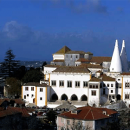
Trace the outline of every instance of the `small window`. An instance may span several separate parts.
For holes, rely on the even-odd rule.
[[[76,58],[78,58],[78,55],[76,55]]]
[[[43,92],[43,88],[40,88],[40,92]]]
[[[92,85],[89,85],[89,88],[92,88]]]
[[[71,124],[70,123],[70,120],[67,120],[67,125]]]
[[[24,95],[24,99],[26,99],[26,95]]]
[[[92,96],[96,96],[96,91],[94,90],[92,90],[91,93]]]
[[[111,93],[113,93],[113,90],[111,90]]]
[[[107,84],[107,87],[109,87],[109,84]]]
[[[115,96],[113,94],[112,98],[115,99]]]
[[[32,93],[32,98],[34,96]]]
[[[120,79],[117,80],[120,81]]]
[[[28,87],[25,87],[25,91],[28,91]]]
[[[83,87],[88,87],[88,82],[84,81],[83,83]]]
[[[59,81],[59,85],[60,87],[64,87],[64,81]]]
[[[40,100],[42,100],[42,97],[40,97]]]
[[[72,87],[72,81],[68,81],[67,83],[67,87]]]
[[[31,91],[34,91],[34,87],[31,87]]]
[[[111,87],[113,87],[113,84],[111,84]]]
[[[98,85],[96,85],[96,88],[98,88]]]
[[[75,81],[75,87],[80,87],[80,81]]]
[[[26,95],[29,96],[29,94]]]
[[[52,80],[51,82],[52,86],[56,86],[56,80]]]
[[[129,99],[129,94],[125,94],[125,99]]]

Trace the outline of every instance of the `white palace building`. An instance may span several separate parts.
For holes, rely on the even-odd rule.
[[[96,105],[97,107],[101,105],[108,104],[112,101],[116,102],[118,100],[122,100],[126,103],[127,107],[130,107],[130,75],[127,58],[125,47],[125,43],[123,39],[121,53],[119,53],[118,41],[116,40],[114,49],[112,57],[95,57],[91,52],[77,51],[73,51],[66,46],[61,49],[53,54],[53,60],[50,64],[45,66],[43,71],[44,75],[44,80],[42,80],[38,83],[27,83],[22,86],[22,98],[28,103],[34,103],[38,106],[56,107],[61,104],[64,100],[68,100],[74,105],[78,107],[88,105],[92,106]]]

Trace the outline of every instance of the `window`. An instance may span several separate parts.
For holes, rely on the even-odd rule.
[[[59,81],[59,85],[60,87],[64,87],[64,81]]]
[[[129,94],[125,94],[125,99],[129,99]]]
[[[111,84],[111,87],[113,87],[113,84]]]
[[[68,81],[67,83],[67,87],[72,87],[72,81]]]
[[[67,120],[67,125],[71,124],[70,123],[70,120]]]
[[[113,90],[111,90],[111,93],[113,93]]]
[[[88,87],[88,82],[84,81],[83,83],[83,87]]]
[[[52,80],[51,82],[52,86],[56,86],[56,80]]]
[[[112,98],[115,99],[115,96],[113,94]]]
[[[80,81],[75,81],[75,87],[80,87]]]
[[[129,83],[127,81],[125,84],[126,89],[128,86],[129,88]]]
[[[91,93],[92,96],[96,96],[96,91],[94,90],[92,90]]]
[[[96,85],[96,88],[98,88],[98,85]]]
[[[109,84],[107,84],[107,87],[109,87]]]
[[[40,88],[40,92],[43,92],[43,88]]]
[[[32,98],[34,96],[32,93]]]
[[[29,94],[26,95],[29,96]]]
[[[24,95],[24,99],[26,99],[26,95]]]
[[[92,88],[92,85],[90,85],[89,88]]]
[[[40,100],[42,100],[42,97],[40,97]]]
[[[31,87],[31,91],[34,91],[34,87]]]
[[[76,55],[76,58],[78,58],[78,55]]]
[[[120,81],[120,79],[117,80]]]
[[[25,87],[25,91],[28,91],[28,87]]]

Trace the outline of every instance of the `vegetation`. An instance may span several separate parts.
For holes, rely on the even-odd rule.
[[[15,79],[17,78],[12,77],[8,77],[6,80],[6,90],[8,91],[8,95],[14,95],[12,96],[16,95],[14,96],[20,96],[21,92],[21,84],[20,80]]]
[[[7,50],[5,58],[3,64],[2,62],[2,67],[1,71],[4,73],[6,73],[10,76],[9,77],[13,76],[15,71],[19,66],[19,61],[14,60],[15,56],[13,53],[14,52],[10,49],[8,50]]]
[[[39,82],[41,78],[42,80],[43,76],[42,72],[39,72],[41,71],[37,69],[33,69],[28,71],[27,71],[23,78],[22,77],[22,81],[23,83],[32,82]]]

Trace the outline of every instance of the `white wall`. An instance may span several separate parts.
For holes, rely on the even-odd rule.
[[[87,88],[83,88],[83,81],[87,81],[90,80],[90,74],[79,74],[75,73],[77,74],[68,73],[64,74],[65,73],[54,73],[50,74],[50,87],[51,85],[51,80],[56,80],[56,86],[54,87],[52,86],[51,92],[51,96],[54,92],[55,93],[58,95],[58,99],[61,100],[61,96],[64,94],[66,94],[68,97],[69,100],[73,94],[77,95],[79,101],[81,97],[81,96],[85,94],[88,98],[87,92],[88,94],[88,86]],[[67,85],[67,81],[69,81],[67,80],[72,81],[72,88],[68,88]],[[64,87],[59,87],[59,82],[60,80],[64,80]],[[76,88],[75,85],[75,81],[80,81],[80,88]]]
[[[37,87],[37,106],[45,106],[45,98],[46,94],[45,89],[47,87]],[[40,92],[40,88],[43,88],[43,92]],[[40,100],[40,96],[42,99],[43,100]]]
[[[64,54],[53,54],[53,60],[64,60]]]

